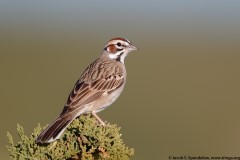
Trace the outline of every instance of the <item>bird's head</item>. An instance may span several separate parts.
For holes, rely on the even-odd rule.
[[[124,38],[114,38],[110,40],[107,44],[104,49],[107,53],[109,58],[115,60],[119,61],[123,63],[125,58],[128,54],[129,53],[132,51],[137,50],[137,48],[133,45],[132,45],[130,41]]]

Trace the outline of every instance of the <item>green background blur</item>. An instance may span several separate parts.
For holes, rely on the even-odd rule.
[[[111,38],[119,36],[125,37],[138,47],[138,51],[128,56],[126,62],[128,77],[126,88],[118,100],[109,108],[100,113],[101,118],[122,127],[123,139],[128,146],[135,148],[135,155],[133,159],[139,160],[148,159],[166,159],[170,156],[240,156],[240,41],[240,1],[208,0],[195,1],[189,0],[177,1],[126,1],[63,1],[13,1],[1,0],[0,5],[0,98],[1,104],[0,129],[0,159],[8,159],[6,131],[10,131],[17,141],[16,123],[21,123],[29,136],[39,122],[43,125],[49,123],[60,113],[68,95],[77,79],[88,64],[98,57],[107,41]]]

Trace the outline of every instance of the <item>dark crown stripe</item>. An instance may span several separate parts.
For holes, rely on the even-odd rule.
[[[128,40],[124,38],[118,37],[119,38],[114,38],[109,41],[116,40],[121,40],[126,42],[130,44],[131,42]]]

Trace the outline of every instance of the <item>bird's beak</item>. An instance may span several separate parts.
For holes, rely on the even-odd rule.
[[[131,45],[127,47],[129,51],[132,51],[137,50],[137,47],[133,46],[135,45]]]

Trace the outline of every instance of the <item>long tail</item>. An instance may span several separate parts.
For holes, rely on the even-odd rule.
[[[43,131],[42,132],[37,138],[36,141],[36,143],[49,143],[54,141],[60,138],[63,133],[69,124],[73,121],[74,117],[62,117],[60,116],[52,123]]]

